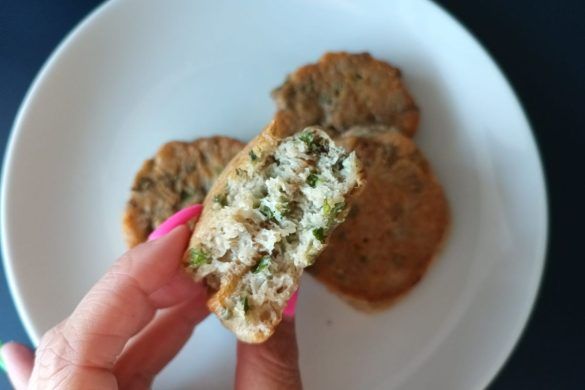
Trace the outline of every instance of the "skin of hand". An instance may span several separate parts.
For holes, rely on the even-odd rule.
[[[207,296],[206,287],[201,283],[195,283],[182,269],[181,260],[190,236],[190,230],[184,225],[174,226],[167,224],[166,229],[171,231],[161,237],[135,247],[122,256],[91,289],[69,317],[50,330],[43,336],[35,353],[23,345],[12,342],[3,345],[0,351],[10,379],[15,389],[146,389],[150,388],[156,375],[173,359],[190,337],[196,326],[209,314],[206,304]],[[292,299],[281,324],[273,336],[263,344],[254,345],[237,342],[236,390],[302,389],[294,321],[294,304],[296,299]],[[183,217],[176,224],[185,222]]]

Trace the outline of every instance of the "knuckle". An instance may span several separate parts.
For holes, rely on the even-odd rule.
[[[64,322],[62,322],[57,325],[45,333],[41,338],[37,351],[41,351],[54,344],[58,342],[60,336],[62,331],[62,327],[64,326]]]

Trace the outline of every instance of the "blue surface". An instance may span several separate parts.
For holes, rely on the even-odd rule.
[[[492,385],[492,389],[584,389],[585,385],[582,369],[585,346],[585,315],[582,286],[585,273],[582,245],[584,191],[582,170],[585,165],[585,111],[582,106],[585,101],[585,1],[510,0],[439,0],[442,4],[464,23],[490,51],[511,81],[527,111],[543,154],[551,205],[551,231],[547,269],[538,303],[526,332],[507,365]],[[33,78],[56,45],[81,19],[101,2],[89,0],[0,0],[0,150],[3,151],[17,110]],[[0,270],[0,339],[29,342],[18,318],[6,285],[4,273]],[[0,389],[9,388],[6,378],[0,374]]]
[[[0,149],[3,162],[6,143],[17,111],[33,79],[55,47],[72,28],[76,24],[101,1],[86,1],[0,0]],[[9,292],[3,267],[0,267],[0,338],[4,342],[12,340],[30,344],[30,341],[19,319]],[[10,385],[5,375],[0,373],[0,389],[9,389]]]

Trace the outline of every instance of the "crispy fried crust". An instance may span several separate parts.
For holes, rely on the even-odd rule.
[[[309,125],[319,125],[341,134],[352,126],[361,125],[381,124],[396,127],[404,134],[411,137],[415,134],[419,119],[419,111],[413,99],[401,80],[400,70],[383,61],[376,60],[367,53],[351,54],[344,52],[324,54],[317,63],[304,66],[289,75],[283,85],[275,89],[272,94],[279,110],[277,115],[285,116],[288,122],[289,132],[293,133]]]
[[[361,194],[356,198],[348,218],[333,234],[329,245],[313,266],[308,269],[311,274],[358,309],[373,310],[385,308],[420,281],[444,239],[449,222],[448,204],[441,186],[433,174],[427,161],[411,140],[398,132],[380,128],[353,129],[339,137],[337,143],[355,151],[362,162],[369,180]]]
[[[191,142],[169,142],[160,148],[153,159],[145,161],[135,177],[130,198],[127,203],[123,221],[123,228],[127,245],[131,247],[145,241],[151,232],[161,223],[173,214],[182,208],[189,205],[202,202],[213,183],[229,162],[244,146],[242,142],[228,137],[215,136],[207,138],[201,138]]]

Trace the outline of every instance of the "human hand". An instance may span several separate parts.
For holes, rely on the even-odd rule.
[[[182,271],[181,260],[191,234],[186,226],[180,225],[162,237],[136,247],[129,251],[118,260],[85,296],[71,315],[44,335],[35,354],[27,348],[17,343],[7,343],[0,350],[10,379],[16,389],[94,388],[99,389],[148,389],[155,377],[176,355],[190,337],[196,325],[209,314],[206,305],[206,288],[202,283],[195,283]],[[302,389],[298,364],[298,354],[293,317],[290,310],[275,333],[266,343],[258,345],[238,343],[236,378],[236,389]],[[181,219],[171,218],[162,230],[173,228],[173,224],[186,223]]]

